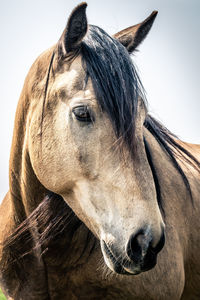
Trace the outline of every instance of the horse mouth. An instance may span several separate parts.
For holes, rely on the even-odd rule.
[[[138,264],[136,264],[132,261],[130,261],[127,257],[125,258],[121,258],[121,256],[113,251],[110,246],[105,243],[105,241],[101,241],[102,250],[106,263],[111,270],[119,274],[124,275],[137,275],[143,272],[144,272],[148,271],[154,267],[155,267],[157,261],[157,257],[153,252],[151,253],[147,253],[143,260]]]

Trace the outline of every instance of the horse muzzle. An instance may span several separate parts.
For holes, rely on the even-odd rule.
[[[151,269],[156,265],[157,261],[157,255],[163,247],[165,242],[165,236],[163,231],[162,235],[156,247],[152,247],[152,237],[151,233],[146,231],[141,230],[136,234],[131,236],[125,248],[125,251],[121,252],[119,247],[115,247],[114,244],[106,243],[103,239],[101,242],[101,246],[105,261],[109,268],[113,271],[119,274],[132,275],[136,275],[142,272],[147,271]]]

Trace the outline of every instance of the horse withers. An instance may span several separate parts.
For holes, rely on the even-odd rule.
[[[148,114],[143,88],[130,56],[147,35],[158,12],[153,12],[146,20],[139,24],[123,30],[112,37],[99,27],[87,24],[86,11],[86,3],[82,3],[72,12],[65,29],[57,44],[39,56],[28,73],[17,108],[9,168],[10,184],[9,190],[0,208],[0,239],[1,245],[0,280],[2,289],[9,299],[165,299],[200,299],[199,278],[200,261],[198,254],[200,247],[199,227],[200,165],[200,146],[183,143]]]

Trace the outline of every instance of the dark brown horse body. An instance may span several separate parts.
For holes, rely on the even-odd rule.
[[[10,188],[0,207],[0,278],[1,288],[9,299],[133,299],[174,300],[182,299],[191,300],[200,299],[200,260],[199,256],[200,244],[199,226],[200,204],[200,175],[199,170],[200,146],[187,144],[176,140],[161,126],[153,122],[147,113],[142,99],[138,102],[135,116],[135,142],[138,142],[133,155],[128,152],[126,144],[122,149],[113,147],[117,139],[111,124],[111,118],[95,102],[88,114],[82,103],[77,106],[79,99],[96,99],[89,80],[87,89],[83,88],[79,78],[85,75],[79,49],[87,31],[87,24],[85,14],[85,3],[74,10],[58,45],[43,53],[33,65],[26,79],[17,109],[10,161]],[[155,17],[155,13],[140,24],[114,35],[131,53],[148,33]],[[84,136],[84,140],[90,140],[89,134],[80,130],[87,130],[96,129],[97,137],[94,133],[88,145],[78,141]],[[69,84],[67,91],[63,90],[62,82]],[[73,113],[67,117],[68,103]],[[65,118],[69,120],[66,127],[62,128]],[[163,247],[163,230],[165,230],[165,246]],[[60,144],[67,142],[64,149]],[[103,166],[105,170],[101,170],[101,160]],[[166,145],[163,141],[168,138]],[[74,100],[77,105],[72,106]],[[159,129],[159,136],[155,128]]]

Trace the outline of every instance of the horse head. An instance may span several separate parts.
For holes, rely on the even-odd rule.
[[[34,85],[31,91],[31,106],[28,118],[29,130],[26,138],[32,167],[41,184],[47,189],[62,196],[66,202],[78,217],[94,234],[100,241],[105,262],[110,269],[120,274],[137,274],[155,267],[157,254],[162,248],[164,244],[164,223],[159,208],[154,180],[145,148],[144,131],[143,125],[146,117],[146,109],[142,87],[129,54],[133,52],[146,36],[150,29],[156,16],[155,11],[142,23],[123,30],[112,37],[97,26],[88,25],[85,11],[87,5],[84,3],[75,8],[59,41],[51,50],[48,55],[44,53],[36,62],[38,70],[44,68],[41,61],[46,57],[49,61],[49,67],[46,75],[42,77],[40,72],[35,72]]]

